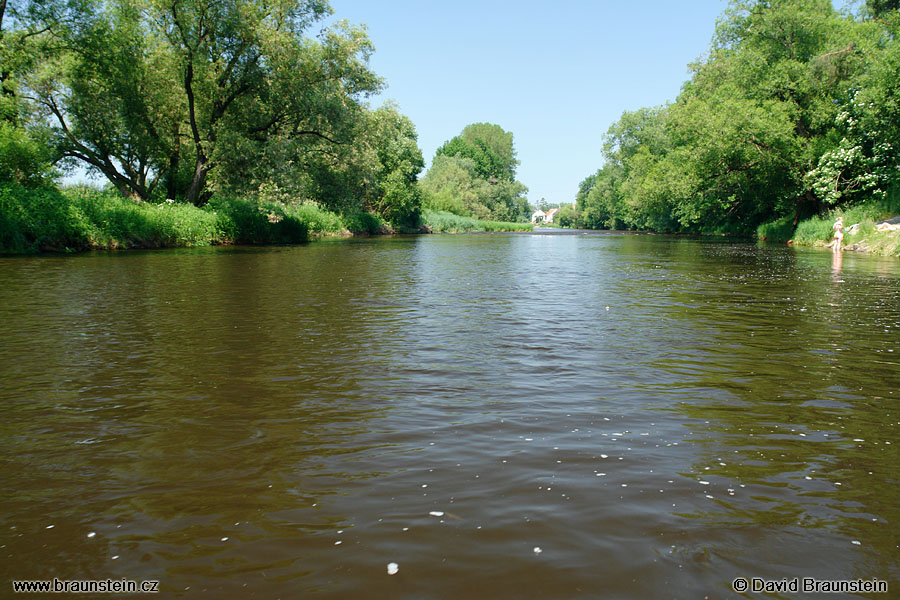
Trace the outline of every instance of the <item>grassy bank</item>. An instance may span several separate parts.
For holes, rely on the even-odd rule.
[[[802,221],[794,228],[792,219],[788,217],[760,225],[757,230],[757,238],[764,241],[785,242],[801,246],[828,247],[833,243],[833,225],[838,217],[843,217],[844,229],[843,245],[845,249],[889,256],[900,256],[900,231],[876,231],[876,224],[900,215],[900,190],[894,189],[884,199],[874,200],[855,206],[834,209]]]
[[[236,243],[245,244],[278,244],[301,243],[315,237],[353,233],[377,233],[385,230],[386,223],[375,215],[364,213],[342,216],[324,210],[313,204],[288,205],[278,202],[259,202],[244,199],[214,198],[202,208],[180,203],[140,203],[123,198],[118,193],[79,186],[61,189],[56,187],[25,188],[16,184],[0,184],[0,252],[18,254],[41,252],[71,252],[93,249],[178,247]]]
[[[482,221],[469,217],[465,217],[444,211],[436,211],[424,210],[422,216],[423,224],[435,233],[489,232],[532,231],[533,225],[529,223],[519,223],[492,221]]]
[[[806,220],[799,223],[791,238],[791,243],[804,246],[823,247],[830,245],[833,240],[833,225],[837,217],[843,217],[844,229],[844,249],[853,250],[888,256],[900,256],[900,231],[876,231],[876,223],[900,215],[900,191],[895,190],[886,199],[844,209],[837,209]]]

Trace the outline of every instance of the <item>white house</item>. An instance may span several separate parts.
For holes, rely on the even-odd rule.
[[[545,212],[539,209],[534,212],[531,217],[531,223],[553,223],[554,217],[559,211],[559,208],[552,208]]]

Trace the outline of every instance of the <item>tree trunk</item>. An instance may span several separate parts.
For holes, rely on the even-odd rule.
[[[197,158],[194,172],[191,183],[186,194],[186,200],[195,206],[199,206],[205,203],[206,198],[202,194],[203,190],[205,186],[206,178],[211,167],[207,158],[201,154]]]
[[[819,200],[810,190],[806,190],[797,200],[796,205],[795,216],[793,222],[795,230],[801,219],[818,211],[819,207]],[[804,210],[804,207],[813,207],[813,210]]]
[[[166,193],[167,199],[175,199],[177,194],[178,172],[180,161],[180,141],[178,124],[176,123],[174,127],[174,144],[169,159],[169,165],[167,170]]]

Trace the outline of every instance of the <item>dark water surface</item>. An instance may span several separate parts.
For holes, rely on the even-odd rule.
[[[525,234],[411,237],[322,242],[300,247],[101,253],[73,257],[0,258],[0,408],[3,494],[0,503],[1,598],[11,596],[11,580],[159,579],[164,598],[730,598],[735,577],[886,580],[892,592],[865,597],[900,596],[900,261],[848,254],[837,262],[829,252],[650,236]]]

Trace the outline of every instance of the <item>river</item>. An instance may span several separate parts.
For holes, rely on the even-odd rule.
[[[0,417],[3,447],[0,553],[7,597],[12,580],[153,580],[171,598],[732,598],[735,578],[883,581],[900,594],[900,260],[692,238],[597,233],[418,236],[322,241],[302,246],[95,253],[65,257],[0,258]]]

